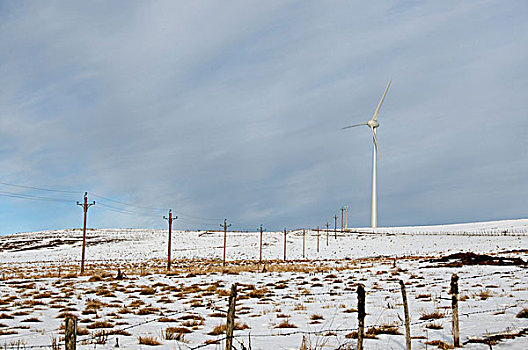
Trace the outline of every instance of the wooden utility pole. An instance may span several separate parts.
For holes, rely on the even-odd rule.
[[[171,266],[171,242],[172,226],[172,222],[178,218],[179,217],[175,216],[173,218],[172,213],[170,208],[168,217],[163,216],[163,220],[164,219],[168,221],[169,228],[168,235],[168,251],[167,270],[171,271],[170,270]]]
[[[319,243],[320,239],[318,238],[320,238],[320,234],[319,227],[317,227],[317,252],[319,253],[320,248],[318,247],[320,247]]]
[[[317,251],[319,254],[319,226],[317,226]]]
[[[235,319],[235,308],[237,292],[237,285],[238,284],[234,283],[231,288],[231,292],[229,298],[229,306],[227,315],[226,330],[226,350],[232,350],[233,334]]]
[[[342,207],[341,210],[341,231],[343,231],[344,227],[344,207]]]
[[[262,262],[262,257],[263,241],[263,227],[264,226],[260,225],[260,253],[259,262]]]
[[[305,229],[303,229],[303,259],[305,259],[305,244],[306,246],[305,241]]]
[[[329,224],[327,221],[326,226],[326,244],[328,247],[329,243]]]
[[[335,239],[337,239],[337,215],[334,216],[335,222],[335,227],[334,229]]]
[[[287,232],[285,227],[284,232],[284,261],[286,261],[286,257],[287,247],[286,249],[287,243]]]
[[[363,284],[359,284],[357,289],[358,299],[358,333],[357,350],[363,350],[364,327],[364,321],[366,313],[365,310],[365,292]]]
[[[450,292],[452,296],[452,325],[454,341],[454,347],[460,347],[459,332],[459,324],[458,301],[458,276],[455,274],[453,274],[451,280],[451,287]]]
[[[346,204],[345,209],[345,229],[349,228],[348,227],[347,218],[348,220],[348,207]]]
[[[66,317],[65,320],[65,350],[75,350],[76,348],[76,339],[77,325],[77,321],[75,318],[71,317]]]
[[[86,236],[87,216],[88,208],[93,205],[95,205],[95,201],[91,202],[93,203],[88,203],[87,196],[87,192],[85,192],[84,199],[83,203],[77,202],[77,206],[78,205],[83,207],[84,216],[83,231],[82,256],[81,254],[81,274],[85,273],[84,272],[85,251],[86,241]]]
[[[410,320],[409,315],[407,298],[405,286],[404,282],[401,280],[399,281],[401,289],[401,290],[404,309],[405,327],[406,333],[406,350],[411,350],[411,341],[410,324]]]
[[[227,225],[227,219],[225,219],[223,224],[224,234],[224,239],[223,256],[223,264],[225,267],[226,263],[226,251],[227,233],[227,228],[231,226],[231,224]],[[223,226],[221,225],[220,225],[221,227]]]

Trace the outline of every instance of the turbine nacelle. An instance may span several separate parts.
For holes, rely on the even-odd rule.
[[[379,127],[379,123],[375,120],[372,119],[370,120],[365,124],[367,125],[371,128],[373,129]]]

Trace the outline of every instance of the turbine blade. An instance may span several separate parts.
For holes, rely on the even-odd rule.
[[[372,119],[376,121],[380,110],[383,103],[388,90],[391,83],[391,80],[389,80],[388,84],[384,92],[383,96],[380,101],[374,114],[372,118]]]
[[[381,158],[381,152],[379,150],[377,138],[376,133],[373,128],[372,130],[373,134],[373,138],[374,144],[376,151],[380,158],[381,160],[382,156]]]
[[[360,126],[367,125],[367,123],[360,123],[362,124],[357,124],[344,127],[341,129],[346,129]]]

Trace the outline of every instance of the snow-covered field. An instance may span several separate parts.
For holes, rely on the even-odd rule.
[[[144,349],[152,346],[139,344],[138,337],[151,337],[161,343],[157,349],[224,349],[224,342],[205,344],[223,338],[225,334],[214,335],[214,329],[225,322],[229,290],[233,282],[238,284],[237,320],[244,329],[235,331],[235,346],[256,349],[299,349],[304,336],[314,349],[355,348],[354,332],[357,327],[357,284],[362,283],[367,291],[366,326],[373,333],[402,333],[398,334],[377,334],[375,339],[365,339],[366,349],[405,349],[402,300],[398,281],[406,282],[410,311],[413,349],[436,348],[435,341],[452,344],[451,323],[450,279],[453,272],[460,276],[460,319],[461,341],[468,349],[490,349],[489,345],[471,341],[482,341],[491,335],[508,333],[509,337],[492,345],[494,349],[528,349],[528,318],[516,317],[528,307],[528,280],[526,265],[477,265],[457,264],[453,267],[446,267],[430,259],[460,252],[489,254],[493,259],[502,257],[528,259],[528,220],[512,220],[500,222],[469,224],[438,227],[380,228],[377,234],[365,233],[367,229],[355,229],[345,232],[308,231],[296,230],[287,234],[287,262],[282,262],[284,251],[284,233],[264,232],[263,264],[258,264],[260,233],[227,233],[227,267],[222,267],[223,232],[173,232],[172,245],[173,268],[170,274],[166,272],[167,231],[120,229],[89,230],[87,234],[87,274],[78,276],[82,234],[81,230],[63,230],[16,234],[0,237],[0,347],[48,346],[63,336],[61,327],[66,311],[79,317],[79,348],[107,348]],[[126,274],[126,279],[115,279],[118,267]]]

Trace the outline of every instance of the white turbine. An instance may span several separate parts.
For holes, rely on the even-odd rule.
[[[341,129],[346,129],[354,127],[366,125],[372,130],[373,138],[373,156],[372,179],[372,188],[371,211],[371,227],[376,229],[377,225],[377,154],[379,153],[376,132],[376,128],[378,128],[379,124],[377,120],[378,116],[380,110],[390,85],[392,81],[389,81],[387,86],[381,99],[372,118],[365,123],[350,125]],[[381,152],[380,155],[381,158]]]

